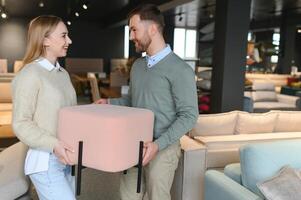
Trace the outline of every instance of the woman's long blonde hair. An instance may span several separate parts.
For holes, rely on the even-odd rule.
[[[44,38],[48,36],[52,33],[59,23],[60,22],[62,22],[62,19],[56,16],[48,15],[44,15],[46,16],[41,16],[37,17],[30,22],[28,31],[27,42],[27,46],[25,55],[23,59],[23,66],[35,60],[41,56],[45,55],[45,47],[43,44]]]

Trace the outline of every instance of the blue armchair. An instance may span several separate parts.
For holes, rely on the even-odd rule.
[[[275,175],[284,165],[289,165],[297,169],[301,169],[301,161],[300,157],[301,151],[301,140],[283,140],[285,141],[270,142],[246,145],[240,149],[240,163],[232,164],[225,167],[224,172],[213,170],[207,171],[205,175],[205,200],[261,200],[265,198],[255,184]]]

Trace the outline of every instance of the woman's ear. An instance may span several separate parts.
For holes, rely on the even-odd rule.
[[[43,41],[43,46],[46,47],[50,46],[50,43],[49,38],[45,37]]]

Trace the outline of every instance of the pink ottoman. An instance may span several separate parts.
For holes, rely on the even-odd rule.
[[[150,110],[129,107],[109,105],[102,105],[92,104],[90,105],[67,107],[60,110],[58,126],[58,138],[75,149],[75,153],[69,153],[68,155],[74,163],[78,163],[78,165],[96,169],[109,172],[116,172],[128,169],[138,164],[139,159],[142,155],[142,150],[139,156],[139,147],[140,141],[145,142],[153,140],[153,133],[154,115]],[[81,151],[79,148],[79,142],[82,141],[82,161],[81,158]]]

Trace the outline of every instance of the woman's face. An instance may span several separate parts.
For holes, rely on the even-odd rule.
[[[46,56],[50,56],[54,58],[63,57],[65,57],[69,46],[72,42],[68,35],[68,31],[66,26],[63,22],[59,22],[57,26],[53,32],[48,36],[46,37],[44,41],[44,45],[46,46]]]

